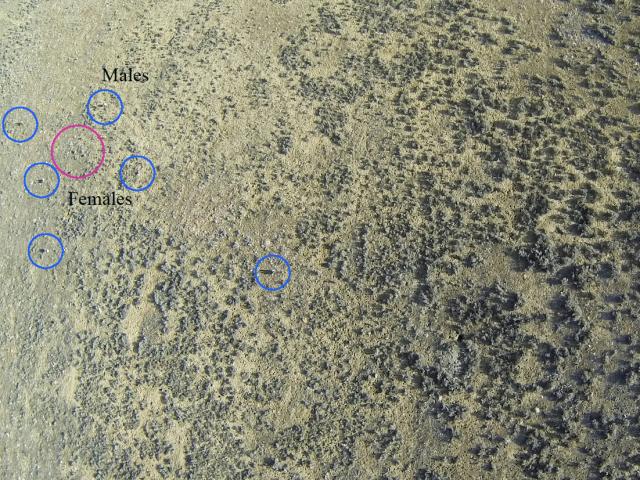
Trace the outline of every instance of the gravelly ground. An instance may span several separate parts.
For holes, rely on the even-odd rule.
[[[38,113],[41,128],[33,141],[20,145],[1,139],[2,279],[0,338],[0,478],[413,479],[521,478],[562,479],[640,479],[640,267],[640,7],[635,1],[375,1],[315,2],[302,0],[130,2],[8,0],[0,8],[0,108],[26,104]],[[71,122],[93,125],[106,140],[107,160],[99,174],[84,181],[63,180],[59,192],[49,200],[30,199],[22,190],[22,174],[29,163],[48,160],[49,145],[56,132]],[[276,294],[258,289],[251,275],[256,260],[270,251],[284,255],[292,264],[292,283]],[[47,273],[28,265],[25,243],[39,231],[55,231],[65,242],[66,255],[59,266]],[[159,174],[150,191],[131,194],[118,183],[119,161],[131,154],[148,155]],[[83,111],[91,90],[114,87],[125,101],[125,113],[114,126],[99,127]],[[133,206],[67,205],[70,189],[82,195],[132,194]],[[149,75],[148,83],[104,83],[101,68],[130,66]]]

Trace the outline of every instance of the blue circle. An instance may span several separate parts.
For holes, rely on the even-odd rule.
[[[39,122],[37,116],[34,111],[27,107],[23,106],[15,106],[6,111],[2,119],[2,129],[3,133],[7,138],[13,142],[18,143],[24,143],[34,138],[38,130],[39,126]],[[6,121],[9,114],[16,110],[24,110],[30,113],[33,117],[35,121],[35,127],[33,132],[28,138],[20,140],[21,139],[16,139],[10,136],[6,129]]]
[[[124,112],[124,105],[123,101],[121,97],[118,93],[113,90],[109,89],[100,89],[91,93],[88,100],[86,104],[86,110],[87,114],[92,121],[102,126],[107,126],[116,123]],[[92,115],[90,105],[93,97],[100,93],[108,93],[116,97],[120,105],[120,109],[116,117],[111,120],[106,122],[102,122],[98,120]]]
[[[57,236],[53,234],[44,232],[34,236],[29,242],[27,250],[28,258],[32,265],[43,270],[49,270],[54,268],[59,265],[63,258],[65,253],[63,244],[61,239]],[[56,262],[48,266],[43,266],[39,264],[34,261],[31,255],[31,249],[34,241],[41,237],[50,237],[56,240],[60,246],[61,250],[60,256]]]
[[[23,178],[23,184],[26,192],[33,197],[40,199],[45,199],[50,197],[54,195],[57,191],[60,185],[60,176],[57,170],[54,166],[49,163],[43,162],[37,162],[29,165],[25,171]],[[45,195],[38,195],[34,193],[28,188],[27,183],[27,176],[30,170],[34,167],[41,166],[46,166],[52,169],[56,176],[57,182],[55,186],[52,191]]]
[[[253,271],[253,275],[256,282],[262,289],[273,292],[278,291],[283,289],[287,286],[290,281],[291,277],[291,267],[288,261],[282,256],[277,254],[270,253],[260,258],[258,261],[257,261]],[[270,258],[275,258],[283,262],[287,268],[288,274],[286,279],[283,284],[277,287],[270,288],[265,285],[260,281],[259,276],[259,270],[260,266],[263,262]]]
[[[132,155],[125,158],[121,164],[119,171],[119,177],[122,184],[125,188],[131,191],[138,192],[144,191],[150,188],[154,182],[156,177],[156,171],[155,167],[153,163],[148,157],[140,155]],[[151,167],[152,171],[152,177],[150,181],[144,186],[140,188],[135,188],[128,185],[125,181],[123,177],[123,171],[126,164],[131,160],[135,159],[140,158],[145,160]]]

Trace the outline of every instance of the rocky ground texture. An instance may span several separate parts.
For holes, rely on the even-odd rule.
[[[640,6],[634,1],[395,0],[327,2],[280,0],[248,2],[183,0],[176,2],[89,2],[86,11],[71,2],[12,2],[2,42],[3,106],[25,97],[49,117],[32,155],[45,153],[52,134],[66,123],[89,122],[81,109],[88,93],[101,85],[101,66],[132,65],[150,74],[150,82],[115,86],[126,101],[125,117],[115,126],[101,129],[109,141],[105,171],[77,187],[84,193],[119,190],[118,160],[136,152],[150,155],[158,168],[158,182],[128,209],[69,207],[63,199],[6,217],[6,237],[15,246],[7,263],[6,322],[2,335],[0,478],[411,479],[640,479]],[[54,227],[69,245],[64,263],[53,272],[36,271],[21,258],[22,235],[32,236],[34,225]],[[275,294],[258,289],[250,273],[257,259],[272,250],[288,258],[294,269],[289,287]],[[2,181],[4,209],[29,158],[18,147],[2,145],[13,154],[10,174]],[[44,78],[31,78],[28,61],[37,62]],[[45,63],[56,54],[60,65]]]

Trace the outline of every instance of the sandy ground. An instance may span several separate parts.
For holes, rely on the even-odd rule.
[[[379,1],[317,2],[293,0],[137,2],[7,0],[0,7],[0,111],[22,104],[37,112],[40,128],[32,141],[19,144],[0,138],[0,156],[6,171],[0,182],[2,269],[0,336],[0,478],[14,479],[236,479],[351,479],[640,478],[640,317],[640,9],[634,1]],[[59,191],[48,200],[28,197],[21,180],[29,164],[49,161],[49,148],[55,134],[68,124],[87,124],[105,139],[105,163],[97,174],[83,181],[62,177]],[[260,289],[251,274],[257,260],[272,251],[291,262],[291,283],[277,293]],[[66,256],[53,270],[37,270],[27,259],[27,241],[39,232],[53,232],[63,240]],[[149,191],[131,193],[121,185],[117,169],[128,155],[144,155],[153,160],[158,174]],[[84,112],[88,96],[99,87],[117,90],[126,108],[116,124],[101,127]],[[60,141],[60,158],[75,175],[92,168],[100,154],[94,137],[73,138]],[[79,196],[130,195],[131,205],[69,205],[70,190]],[[104,82],[103,68],[130,68],[148,74],[148,82]],[[28,134],[29,116],[7,123],[16,136]],[[265,267],[274,287],[286,274],[276,261]],[[117,112],[117,104],[106,102],[95,107],[102,119]],[[146,177],[141,163],[126,175],[133,184]],[[42,261],[56,257],[54,244]]]

